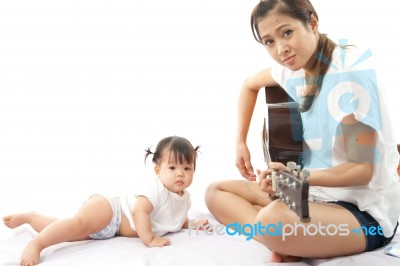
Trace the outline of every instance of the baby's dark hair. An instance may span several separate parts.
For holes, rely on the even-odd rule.
[[[148,157],[151,153],[153,155],[152,162],[158,165],[165,151],[169,151],[173,155],[176,162],[183,163],[185,162],[191,164],[192,162],[194,166],[194,170],[196,169],[196,165],[197,153],[200,147],[200,146],[193,147],[191,143],[185,138],[177,136],[171,136],[162,139],[157,145],[155,152],[152,152],[150,147],[147,149],[145,149],[145,164]]]

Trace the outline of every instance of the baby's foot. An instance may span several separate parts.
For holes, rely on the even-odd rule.
[[[23,224],[28,223],[29,223],[30,219],[30,217],[35,213],[31,212],[27,212],[29,213],[23,213],[10,215],[3,217],[3,221],[6,226],[12,229],[13,229]]]
[[[24,249],[21,256],[20,265],[23,266],[31,266],[36,265],[39,263],[40,257],[40,253],[42,249],[40,246],[36,244],[34,240],[30,242],[29,242],[27,246]]]
[[[301,257],[291,256],[285,255],[281,255],[275,252],[272,252],[271,258],[271,262],[279,263],[284,262],[297,262],[301,260]]]

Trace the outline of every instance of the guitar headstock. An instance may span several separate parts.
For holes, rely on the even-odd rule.
[[[292,162],[287,163],[288,172],[284,171],[273,171],[271,175],[272,181],[272,188],[276,193],[275,195],[281,199],[285,204],[299,216],[302,221],[307,222],[310,220],[309,213],[309,206],[308,201],[309,189],[309,185],[307,181],[307,177],[309,176],[309,172]]]

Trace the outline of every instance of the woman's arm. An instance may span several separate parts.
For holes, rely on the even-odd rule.
[[[359,186],[367,185],[370,181],[372,177],[373,169],[373,163],[360,163],[348,162],[325,170],[315,171],[311,173],[308,179],[310,186],[336,187]]]
[[[310,185],[329,187],[335,187],[358,186],[367,185],[370,181],[373,175],[374,165],[376,159],[375,155],[377,132],[369,126],[357,121],[353,115],[349,115],[343,119],[341,125],[347,158],[347,162],[331,168],[319,171],[313,171],[308,179]]]
[[[353,115],[349,115],[342,120],[341,126],[346,154],[346,162],[337,166],[322,170],[311,172],[307,180],[310,186],[333,187],[363,186],[368,184],[372,179],[376,157],[375,158],[377,133],[373,128],[356,120]],[[271,173],[270,168],[259,173],[261,190],[274,195],[271,185],[272,180],[265,177]],[[287,171],[286,166],[278,162],[271,162],[269,166],[272,169]]]
[[[236,159],[236,164],[242,176],[250,180],[255,180],[256,176],[250,161],[250,154],[246,144],[247,136],[256,102],[259,90],[264,87],[277,86],[276,82],[272,78],[270,70],[269,68],[260,72],[249,78],[244,82],[239,96],[238,111],[237,134],[236,142],[237,146]]]

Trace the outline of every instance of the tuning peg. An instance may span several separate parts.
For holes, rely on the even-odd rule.
[[[292,182],[287,186],[292,189],[296,189],[297,185],[296,182]]]
[[[276,191],[277,187],[277,181],[276,172],[274,171],[271,172],[272,184],[271,184],[272,186],[272,190],[275,191]]]
[[[297,168],[297,164],[295,162],[291,161],[290,161],[288,162],[287,163],[287,167],[289,170],[291,172]]]
[[[308,170],[304,169],[301,171],[301,177],[303,180],[307,180],[307,178],[308,178],[310,174]]]

